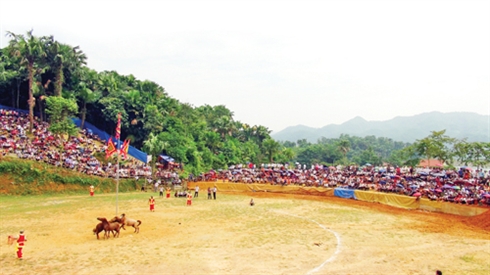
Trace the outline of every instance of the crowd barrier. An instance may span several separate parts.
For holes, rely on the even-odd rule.
[[[291,194],[308,195],[332,197],[338,197],[374,203],[379,203],[399,208],[415,210],[421,210],[465,216],[474,216],[482,214],[489,210],[484,207],[471,206],[439,201],[432,201],[428,199],[422,198],[418,200],[414,197],[405,196],[391,193],[385,193],[373,191],[367,191],[338,188],[306,187],[293,185],[287,186],[264,184],[250,184],[215,181],[216,182],[187,182],[187,188],[193,191],[196,185],[198,185],[201,193],[205,193],[208,187],[212,188],[216,186],[218,192],[265,192]]]

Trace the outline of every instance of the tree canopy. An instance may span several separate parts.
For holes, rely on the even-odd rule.
[[[21,109],[28,109],[31,122],[36,111],[42,120],[48,120],[52,125],[52,131],[61,134],[74,134],[68,118],[78,116],[84,125],[86,121],[109,133],[114,133],[119,112],[121,116],[121,139],[131,138],[131,145],[144,150],[155,159],[161,152],[170,155],[178,162],[183,163],[186,172],[198,173],[206,170],[224,168],[236,163],[297,162],[304,164],[350,164],[363,165],[367,163],[379,165],[386,161],[394,165],[412,165],[420,159],[434,157],[450,163],[454,159],[464,163],[472,163],[482,166],[489,163],[489,144],[458,141],[444,135],[444,131],[434,132],[427,137],[412,144],[394,141],[388,138],[369,136],[363,138],[343,135],[336,139],[320,139],[315,145],[303,139],[296,142],[277,142],[271,138],[269,129],[262,125],[250,125],[245,122],[235,120],[233,111],[222,105],[215,106],[205,105],[196,107],[188,103],[184,103],[168,95],[164,88],[150,80],[140,80],[132,75],[122,75],[114,71],[98,72],[86,66],[87,57],[78,45],[74,47],[57,41],[53,36],[34,37],[32,29],[24,35],[7,32],[10,42],[6,47],[0,50],[0,104]]]

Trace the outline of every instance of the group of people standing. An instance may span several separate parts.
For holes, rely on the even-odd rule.
[[[194,195],[189,191],[187,191],[185,195],[186,199],[186,203],[187,207],[192,205],[192,200],[193,198],[197,198],[199,195],[200,188],[197,184],[194,189]],[[212,187],[208,187],[207,191],[208,195],[207,199],[212,199],[216,200],[217,188],[216,186]],[[156,204],[155,198],[152,197],[154,196],[150,196],[148,203],[150,207],[150,211],[154,212],[155,210],[155,202]],[[171,190],[170,186],[165,188],[166,192],[166,198],[170,198]],[[162,184],[159,188],[159,196],[163,198],[163,194],[164,188]],[[90,195],[93,196],[93,188],[91,187]]]

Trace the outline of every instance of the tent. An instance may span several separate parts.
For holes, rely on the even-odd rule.
[[[175,162],[175,158],[174,160],[172,157],[165,155],[161,154],[163,155],[159,155],[158,161],[160,162],[164,161],[163,162],[171,163]]]
[[[444,163],[441,161],[436,159],[432,159],[426,160],[428,159],[423,159],[419,162],[418,167],[435,167],[440,168],[444,167]]]

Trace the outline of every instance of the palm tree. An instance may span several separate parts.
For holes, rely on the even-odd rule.
[[[263,146],[269,158],[269,160],[272,164],[273,160],[273,156],[278,152],[280,148],[280,144],[274,140],[270,138],[268,138],[263,141]]]
[[[16,91],[12,87],[11,96],[11,105],[17,108],[19,107],[20,87],[22,80],[26,78],[27,74],[25,68],[21,66],[17,60],[17,57],[4,54],[0,52],[0,84],[15,81]]]
[[[345,139],[343,139],[339,141],[337,145],[338,147],[338,148],[343,155],[344,160],[346,163],[347,159],[346,155],[350,148],[350,144],[349,140]]]
[[[295,157],[295,153],[293,149],[291,148],[284,148],[281,152],[285,159],[287,159],[288,162],[294,159]]]
[[[86,64],[86,60],[87,58],[84,53],[80,50],[78,46],[74,47],[54,41],[53,37],[50,38],[47,54],[52,67],[55,72],[55,87],[54,92],[55,96],[61,96],[62,92],[62,88],[65,78],[64,73],[64,69],[67,69],[73,71],[77,69]]]
[[[32,133],[34,117],[34,111],[35,101],[33,95],[33,85],[35,68],[37,64],[35,63],[43,63],[46,56],[46,45],[47,37],[42,37],[40,38],[33,36],[33,30],[27,31],[27,36],[15,34],[11,32],[7,32],[7,36],[13,39],[9,41],[8,51],[11,56],[16,56],[20,58],[20,63],[26,67],[28,72],[28,92],[29,118],[30,122],[29,127],[29,132]]]
[[[219,118],[218,118],[215,124],[216,124],[216,126],[215,131],[219,133],[222,139],[225,139],[225,137],[227,134],[231,136],[232,130],[233,132],[234,126],[233,121],[227,116],[223,116]]]
[[[155,171],[156,161],[158,157],[159,154],[163,152],[164,149],[168,147],[168,142],[164,141],[163,141],[156,135],[152,133],[148,136],[148,139],[143,142],[144,148],[148,154],[152,156],[151,164],[152,162],[152,178],[153,176]]]
[[[270,138],[270,134],[271,132],[267,127],[260,125],[258,126],[254,126],[255,130],[255,136],[256,136],[259,143],[260,144],[266,139]]]

